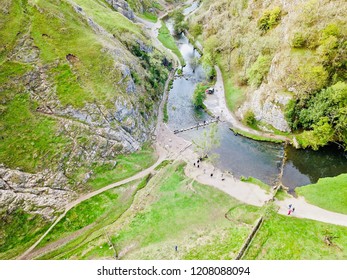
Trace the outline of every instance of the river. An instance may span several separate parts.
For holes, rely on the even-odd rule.
[[[259,179],[271,185],[278,184],[280,171],[282,165],[284,154],[286,154],[286,159],[283,169],[282,183],[289,188],[289,192],[293,194],[296,187],[305,185],[317,182],[319,178],[334,176],[347,172],[347,155],[333,147],[324,148],[319,151],[305,150],[297,150],[290,146],[285,148],[280,144],[255,141],[241,136],[237,136],[229,130],[230,124],[226,123],[218,123],[218,136],[221,145],[212,151],[218,155],[218,159],[215,165],[222,170],[231,172],[237,177],[244,176],[246,177],[251,176]],[[193,71],[191,64],[192,58],[200,58],[199,54],[189,42],[185,35],[183,34],[175,38],[178,46],[187,64],[183,69],[183,75],[175,78],[173,85],[168,98],[168,110],[169,120],[168,125],[172,130],[185,128],[212,118],[208,114],[201,110],[196,110],[192,104],[192,97],[196,84],[206,80],[204,69],[200,65]],[[208,128],[202,129],[189,131],[180,134],[180,136],[188,140],[198,141]],[[167,19],[166,23],[171,33],[173,33],[173,23],[171,19]],[[195,3],[194,8],[190,7],[186,9],[184,13],[192,12],[197,6]]]

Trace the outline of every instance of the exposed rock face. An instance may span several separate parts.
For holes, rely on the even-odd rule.
[[[126,17],[131,20],[134,20],[135,16],[134,17],[134,13],[127,2],[123,0],[106,0],[115,10],[121,13]]]
[[[271,125],[275,128],[281,131],[288,132],[290,131],[290,129],[284,115],[284,108],[291,99],[291,95],[285,91],[281,85],[281,81],[285,78],[286,74],[285,70],[281,64],[281,54],[278,54],[273,58],[267,79],[268,83],[262,83],[260,87],[249,94],[249,98],[241,107],[237,112],[237,113],[242,119],[245,112],[249,110],[252,110],[257,120]]]
[[[34,174],[25,173],[18,170],[11,170],[0,165],[0,208],[7,208],[7,212],[10,213],[19,207],[32,214],[38,214],[42,215],[47,219],[53,220],[55,211],[65,206],[71,198],[76,197],[76,193],[70,189],[66,176],[60,172],[54,173],[48,170]]]
[[[328,55],[322,52],[325,48],[322,39],[329,28],[334,28],[340,39],[330,37],[331,40],[343,40],[345,33],[340,30],[345,30],[346,6],[343,0],[335,1],[319,0],[315,1],[295,0],[273,0],[257,1],[220,0],[216,1],[210,1],[201,6],[190,20],[191,25],[201,26],[202,36],[207,42],[210,38],[215,44],[215,50],[220,53],[222,67],[231,76],[235,83],[241,86],[245,97],[244,102],[241,107],[236,109],[236,114],[241,118],[246,111],[253,111],[257,119],[282,131],[290,131],[285,118],[285,108],[290,99],[296,100],[300,97],[313,93],[335,82],[325,76],[334,72],[327,61]],[[321,68],[320,74],[313,78],[314,67]],[[275,23],[271,18],[277,13]],[[335,50],[337,54],[337,47],[336,43]],[[266,22],[265,26],[261,25]],[[266,19],[271,14],[270,18]]]
[[[95,34],[101,46],[101,57],[107,57],[110,62],[108,68],[101,68],[111,77],[107,94],[108,102],[98,99],[88,99],[79,106],[74,106],[69,103],[65,104],[61,101],[57,87],[57,82],[51,74],[64,64],[70,75],[80,79],[78,71],[81,63],[78,52],[67,52],[62,58],[58,58],[47,63],[42,61],[40,48],[37,47],[29,31],[18,35],[18,39],[8,56],[9,61],[19,62],[30,66],[29,70],[22,75],[17,75],[0,85],[0,93],[5,92],[28,95],[31,103],[35,104],[35,114],[45,117],[47,116],[56,123],[56,136],[63,136],[67,140],[62,153],[55,155],[58,163],[36,173],[31,173],[18,169],[11,169],[0,164],[0,210],[4,210],[10,213],[20,208],[29,213],[38,214],[52,220],[57,212],[62,210],[66,204],[77,197],[79,193],[88,191],[86,184],[93,174],[92,167],[106,164],[110,166],[116,166],[115,157],[120,154],[134,152],[140,148],[143,143],[149,140],[154,129],[161,91],[161,85],[154,89],[151,85],[152,79],[157,79],[148,71],[146,64],[150,64],[153,55],[155,51],[144,36],[137,36],[133,34],[127,33],[128,38],[123,41],[111,34],[88,15],[83,8],[70,2],[82,25],[91,28],[90,34]],[[111,1],[106,1],[129,19],[134,19],[134,14],[126,1]],[[52,41],[55,37],[45,34],[41,34],[44,40]],[[145,61],[140,57],[142,53],[149,54]],[[159,54],[155,53],[157,61],[164,59]],[[133,54],[134,45],[141,52]],[[102,64],[102,60],[94,62]],[[136,79],[132,76],[136,72]],[[163,73],[161,68],[157,71]]]
[[[288,102],[291,98],[291,96],[282,93],[281,89],[277,89],[272,87],[267,84],[263,84],[260,88],[254,91],[251,96],[249,101],[245,102],[242,106],[237,113],[242,119],[244,115],[248,110],[252,110],[257,120],[264,122],[271,125],[275,128],[281,131],[291,131],[284,117],[283,109]]]

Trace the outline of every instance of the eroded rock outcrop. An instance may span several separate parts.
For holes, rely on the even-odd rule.
[[[135,17],[134,14],[133,10],[132,10],[127,2],[123,0],[106,0],[115,10],[121,13],[126,17],[131,20],[134,20]]]
[[[107,28],[85,9],[72,1],[68,1],[71,7],[62,9],[58,7],[59,13],[52,12],[52,18],[61,24],[59,31],[64,32],[72,44],[85,44],[83,36],[77,41],[78,34],[69,36],[68,22],[72,17],[75,25],[93,39],[93,46],[89,51],[97,58],[93,61],[80,54],[80,49],[66,47],[66,54],[55,33],[32,31],[37,27],[30,26],[33,15],[24,15],[27,25],[17,36],[12,49],[6,46],[7,60],[14,65],[22,65],[23,69],[14,74],[0,84],[0,94],[4,93],[5,98],[1,100],[1,113],[8,111],[7,107],[16,96],[28,96],[27,103],[33,118],[49,120],[50,129],[53,133],[51,145],[56,145],[54,138],[63,139],[54,153],[52,163],[45,166],[38,158],[45,155],[34,155],[38,163],[37,168],[33,167],[29,170],[14,164],[0,166],[0,213],[11,213],[19,209],[32,214],[38,214],[50,220],[68,203],[82,193],[92,190],[88,182],[93,177],[94,167],[107,165],[114,168],[117,164],[116,155],[138,151],[143,143],[149,140],[155,127],[156,117],[162,91],[168,72],[161,64],[165,57],[151,46],[147,35],[138,29],[134,34],[129,31],[110,33]],[[126,1],[107,1],[112,7],[130,20],[134,20],[134,14]],[[101,85],[93,80],[95,72],[84,69],[99,64]],[[31,8],[41,16],[47,14],[47,7],[34,4]],[[80,93],[84,100],[75,100],[73,95]],[[5,7],[0,12],[9,14],[10,9]],[[110,8],[104,3],[103,8]],[[63,85],[64,90],[58,88]],[[25,133],[31,133],[28,129]]]

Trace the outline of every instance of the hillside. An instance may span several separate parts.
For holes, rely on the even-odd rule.
[[[262,130],[300,133],[297,138],[302,147],[311,147],[316,149],[330,142],[341,142],[346,148],[347,140],[346,122],[347,116],[347,69],[347,6],[345,1],[312,0],[308,1],[298,0],[294,1],[278,0],[265,1],[245,0],[221,0],[217,1],[203,0],[202,6],[190,21],[190,33],[203,44],[205,64],[217,64],[221,67],[227,88],[227,101],[230,109],[246,122],[255,124]]]
[[[128,171],[133,173],[154,161],[153,155],[145,151],[137,157],[142,163],[122,160],[116,156],[136,151],[149,140],[154,129],[160,100],[171,65],[164,55],[153,47],[149,36],[134,19],[134,10],[124,1],[82,0],[3,0],[0,9],[0,191],[1,239],[0,246],[2,253],[11,247],[8,237],[14,234],[30,239],[30,235],[45,226],[69,201],[99,185],[100,172],[106,172],[119,166],[121,174],[115,174],[120,178]],[[111,180],[107,176],[102,181]],[[23,226],[18,233],[18,225]],[[121,1],[123,6],[117,6]]]

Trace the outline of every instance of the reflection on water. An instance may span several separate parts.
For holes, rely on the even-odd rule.
[[[282,178],[283,183],[291,189],[291,192],[297,186],[301,186],[317,182],[319,178],[336,176],[342,173],[347,173],[347,158],[346,154],[335,146],[325,147],[318,151],[306,150],[297,150],[291,146],[286,147],[286,153],[288,158],[284,167],[283,180]]]
[[[260,142],[245,138],[241,136],[236,136],[230,131],[228,123],[220,123],[218,129],[218,136],[220,140],[220,146],[216,148],[213,152],[218,154],[219,156],[216,166],[222,170],[232,172],[237,177],[244,176],[246,177],[251,176],[259,179],[273,186],[278,180],[278,176],[283,154],[283,146],[277,144]],[[188,140],[197,139],[201,136],[204,130],[208,130],[208,128],[195,130],[185,132],[180,135]]]
[[[259,179],[269,184],[273,185],[277,182],[282,161],[284,150],[282,145],[270,143],[254,141],[240,136],[235,136],[229,129],[229,123],[219,124],[218,132],[220,140],[220,146],[213,151],[219,155],[219,159],[216,165],[223,170],[230,171],[237,176],[251,176]],[[173,87],[169,94],[168,103],[169,126],[172,130],[186,128],[196,124],[205,120],[211,119],[211,117],[201,110],[196,110],[192,103],[192,97],[196,84],[206,79],[204,71],[202,67],[198,66],[194,72],[190,64],[193,58],[200,58],[199,54],[193,47],[185,36],[181,35],[176,37],[176,41],[187,65],[183,70],[183,76],[176,78],[173,84]],[[286,148],[287,156],[287,160],[284,169],[282,183],[287,186],[293,191],[296,186],[300,186],[316,182],[319,178],[336,175],[347,172],[347,159],[341,152],[335,148],[327,148],[317,152],[310,150],[297,150],[292,147]],[[185,132],[180,135],[188,140],[197,139],[201,138],[204,129],[199,129]],[[165,22],[170,31],[173,31],[172,19]]]

